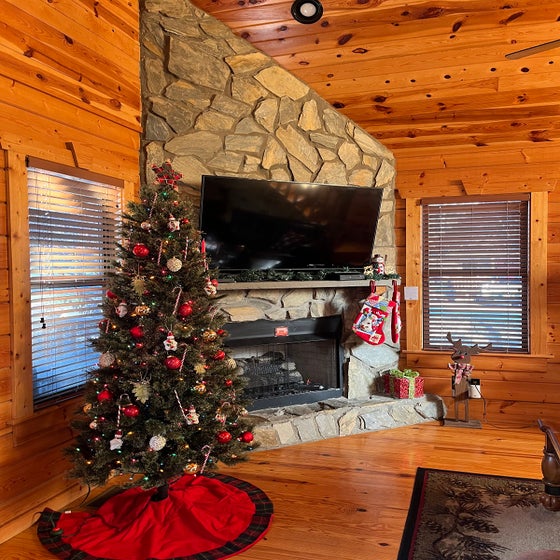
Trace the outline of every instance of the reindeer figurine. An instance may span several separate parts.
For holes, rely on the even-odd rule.
[[[470,379],[473,367],[471,363],[471,357],[491,348],[491,343],[482,348],[477,343],[473,346],[468,346],[464,345],[461,339],[453,340],[451,333],[447,333],[447,339],[451,344],[454,350],[451,356],[452,363],[447,364],[453,373],[452,378],[452,393],[454,398],[455,418],[454,423],[461,422],[462,426],[480,427],[480,422],[469,422],[469,401],[468,403]],[[459,406],[461,403],[464,408],[464,420],[459,420]],[[450,422],[446,420],[446,425]]]

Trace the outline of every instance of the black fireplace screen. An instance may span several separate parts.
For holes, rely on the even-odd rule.
[[[281,323],[272,321],[255,321],[247,323],[236,323],[226,326],[230,335],[226,342],[245,382],[245,392],[248,398],[253,401],[252,408],[263,408],[313,402],[341,395],[342,368],[340,346],[340,317],[293,320]]]

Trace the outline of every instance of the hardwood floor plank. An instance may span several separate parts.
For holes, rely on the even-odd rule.
[[[482,429],[443,427],[438,422],[309,443],[278,449],[253,452],[248,461],[231,467],[220,467],[220,472],[251,482],[267,493],[274,505],[274,516],[270,529],[261,542],[237,556],[246,560],[395,560],[398,551],[417,467],[435,468],[542,479],[541,464],[544,435],[537,427],[518,431],[498,429],[484,425]],[[46,560],[54,558],[39,544],[34,526],[0,546],[0,559],[5,560]]]

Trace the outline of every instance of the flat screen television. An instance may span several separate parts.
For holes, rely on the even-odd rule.
[[[371,261],[383,190],[378,188],[283,181],[204,175],[201,186],[200,227],[212,268],[217,268],[221,274],[252,270],[283,270],[298,271],[342,269],[361,270]]]

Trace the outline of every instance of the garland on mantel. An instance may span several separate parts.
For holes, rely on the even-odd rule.
[[[280,271],[272,269],[262,270],[251,270],[241,271],[231,275],[225,273],[219,276],[220,280],[226,280],[231,279],[237,282],[273,281],[298,281],[329,280],[340,275],[349,274],[362,274],[364,280],[383,280],[400,279],[399,274],[381,274],[370,272],[360,272],[346,268],[339,269],[331,269],[307,271],[296,271],[284,270]]]

